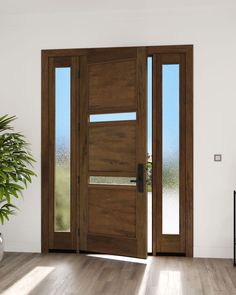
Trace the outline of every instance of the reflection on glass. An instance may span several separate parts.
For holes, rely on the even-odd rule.
[[[147,170],[147,182],[148,202],[148,252],[151,253],[152,251],[152,57],[148,57],[147,65],[148,67],[148,72],[147,70],[148,78],[148,97],[148,128],[147,132],[148,136],[148,149]]]
[[[128,121],[132,120],[136,120],[136,112],[132,112],[128,113],[118,113],[102,114],[90,115],[90,122],[98,122],[121,121],[128,120]]]
[[[55,232],[66,232],[70,231],[70,96],[70,82],[71,78],[70,67],[64,68],[56,68],[55,84],[56,98],[56,143],[55,150],[56,148],[55,182]]]
[[[113,185],[136,185],[136,178],[134,177],[120,177],[102,176],[90,176],[89,179],[89,184],[96,184]]]
[[[162,65],[162,84],[163,106],[163,174],[162,178],[163,186],[163,199],[162,212],[163,216],[162,225],[162,234],[179,234],[179,65],[177,64]]]

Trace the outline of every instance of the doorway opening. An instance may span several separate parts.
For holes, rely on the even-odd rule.
[[[152,171],[153,168],[152,163],[152,145],[153,141],[152,136],[152,107],[153,93],[152,91],[153,77],[152,73],[153,69],[153,59],[150,55],[147,59],[147,113],[148,111],[147,117],[148,121],[147,126],[147,153],[148,151],[147,158],[147,189],[148,211],[148,232],[147,230],[148,236],[148,254],[150,255],[152,252],[152,219],[153,221],[152,214],[152,185],[153,187],[152,176],[153,172]]]

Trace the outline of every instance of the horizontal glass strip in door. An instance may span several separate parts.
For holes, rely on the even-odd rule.
[[[124,177],[106,176],[90,176],[89,179],[89,184],[94,184],[111,185],[136,185],[136,178],[134,177]]]

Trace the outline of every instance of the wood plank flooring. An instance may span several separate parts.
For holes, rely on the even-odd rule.
[[[98,255],[72,254],[51,253],[46,255],[39,254],[19,253],[6,253],[3,260],[0,264],[0,294],[5,295],[24,295],[28,294],[63,295],[63,294],[70,295],[80,294],[85,295],[122,295],[145,294],[152,295],[156,294],[167,295],[180,295],[184,294],[189,295],[227,295],[236,294],[236,269],[232,265],[232,261],[225,259],[196,259],[180,257],[150,257],[146,260],[132,259],[129,261],[121,261],[130,259],[128,258]]]

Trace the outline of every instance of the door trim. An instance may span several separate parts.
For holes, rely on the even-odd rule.
[[[185,100],[185,128],[184,132],[185,142],[185,192],[184,190],[185,198],[185,224],[183,225],[185,228],[185,256],[189,257],[193,257],[193,45],[186,45],[184,46],[164,46],[148,47],[147,51],[149,56],[153,56],[153,65],[156,65],[157,54],[164,55],[171,54],[179,54],[184,55],[185,59]],[[160,176],[162,172],[161,166],[156,167],[155,163],[162,161],[162,160],[154,151],[161,149],[162,142],[158,142],[157,134],[159,134],[159,139],[162,132],[161,128],[161,124],[157,124],[157,121],[162,117],[162,108],[161,99],[157,99],[153,98],[153,155],[154,171],[158,170],[159,176]],[[157,223],[160,222],[160,217],[157,213],[157,209],[153,211],[153,250],[151,254],[156,255],[157,251]],[[157,208],[157,196],[163,193],[157,189],[161,187],[161,177],[153,175],[153,208]],[[161,97],[161,88],[157,89],[157,83],[153,83],[153,96]],[[157,73],[157,67],[153,66],[153,76],[160,80],[161,78],[160,73]],[[161,80],[157,82],[161,86]]]
[[[42,50],[41,86],[41,144],[41,248],[43,253],[47,253],[49,250],[49,212],[50,180],[49,149],[52,148],[51,142],[49,136],[52,123],[49,113],[50,108],[49,91],[49,59],[53,57],[72,57],[74,66],[72,71],[78,71],[79,75],[78,61],[81,56],[87,54],[88,50],[93,50],[95,54],[101,52],[105,53],[111,48],[102,48],[88,49],[58,49]],[[186,230],[186,256],[191,257],[193,256],[193,45],[169,45],[167,46],[152,46],[146,47],[147,56],[157,53],[183,53],[186,57],[186,100],[186,146],[188,147],[186,150],[186,222],[185,226]],[[72,87],[73,92],[79,91],[78,84],[75,82]],[[156,255],[156,245],[155,238],[153,238],[153,255]],[[78,237],[79,220],[77,217],[76,222],[77,228],[74,234]],[[157,220],[156,211],[153,209],[153,224]],[[76,122],[76,126],[73,128],[72,133],[76,134],[79,125]],[[75,208],[79,208],[78,197],[74,201]],[[72,185],[72,190],[78,185],[76,176],[76,179]],[[76,113],[70,114],[73,119],[78,113],[78,109],[74,108]],[[74,175],[77,174],[78,167],[72,168]],[[156,208],[156,198],[153,198],[153,208]],[[72,104],[76,102],[72,100]],[[76,250],[77,246],[73,249]],[[78,244],[78,238],[76,238]]]
[[[65,56],[61,58],[54,57],[50,57],[42,50],[42,91],[41,114],[41,177],[42,181],[41,188],[41,224],[42,252],[45,253],[52,249],[72,250],[76,249],[77,238],[76,229],[78,226],[76,216],[77,197],[76,195],[78,182],[77,181],[78,170],[77,159],[75,148],[78,144],[78,139],[76,135],[78,128],[78,108],[76,102],[78,87],[78,79],[74,78],[79,66],[77,57],[69,57]],[[55,81],[55,67],[71,67],[71,121],[71,129],[70,133],[71,141],[71,156],[76,160],[71,163],[71,193],[70,204],[71,210],[70,223],[71,231],[69,232],[58,233],[53,231],[54,227],[54,212],[49,210],[50,206],[53,206],[54,200],[55,148]],[[50,99],[52,96],[54,99]]]

